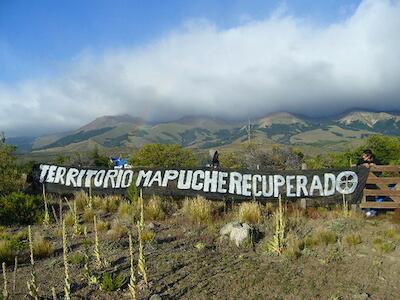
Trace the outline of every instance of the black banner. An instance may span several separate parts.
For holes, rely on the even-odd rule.
[[[362,193],[368,174],[368,169],[362,168],[352,168],[341,170],[294,170],[264,172],[226,170],[220,169],[144,169],[140,168],[126,169],[107,169],[71,167],[43,164],[34,166],[32,174],[33,181],[36,186],[45,184],[47,192],[64,193],[70,193],[78,191],[91,189],[93,194],[126,194],[128,187],[133,184],[142,189],[144,194],[150,194],[174,196],[187,196],[202,195],[209,199],[250,199],[265,200],[277,198],[279,194],[286,198],[302,198],[327,197],[341,199],[341,194],[352,196],[347,198],[352,202],[358,202]]]

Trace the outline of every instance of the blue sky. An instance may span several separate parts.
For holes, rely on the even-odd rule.
[[[263,0],[152,0],[132,1],[122,0],[67,0],[63,1],[45,0],[0,0],[0,81],[13,82],[23,79],[29,79],[54,73],[65,63],[72,61],[84,51],[100,52],[121,47],[136,47],[158,38],[180,26],[185,22],[195,19],[206,19],[214,23],[220,28],[230,28],[250,19],[255,20],[265,18],[278,8],[283,7],[289,13],[316,23],[327,24],[345,17],[353,12],[360,1],[336,0],[326,0],[322,1],[308,0],[287,1]]]

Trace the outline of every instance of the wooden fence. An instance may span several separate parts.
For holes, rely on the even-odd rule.
[[[363,193],[362,199],[360,205],[361,208],[370,208],[391,209],[400,208],[400,166],[386,166],[377,166],[371,167]]]

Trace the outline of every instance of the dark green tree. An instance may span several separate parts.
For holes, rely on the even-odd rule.
[[[16,147],[5,144],[1,144],[0,147],[0,195],[4,195],[12,192],[19,191],[22,187],[22,182],[21,175],[18,170],[16,163],[16,159],[14,155],[16,150]]]
[[[191,149],[186,149],[179,145],[153,144],[146,144],[141,148],[133,153],[129,161],[130,164],[134,166],[151,167],[163,167],[167,168],[174,167],[186,168],[190,168],[198,166],[199,162],[195,155]]]

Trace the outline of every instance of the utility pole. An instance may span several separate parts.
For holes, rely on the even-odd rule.
[[[5,139],[5,133],[2,131],[0,134],[0,145],[5,144],[6,137]]]
[[[248,141],[250,144],[251,140],[251,125],[249,117],[248,119],[248,123],[246,127],[246,131],[248,136]]]

